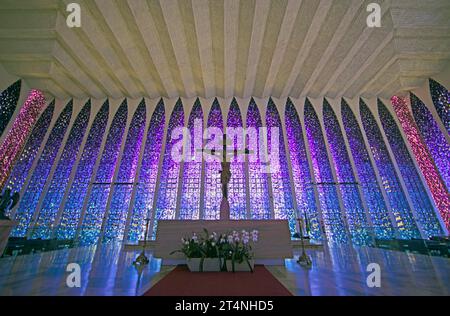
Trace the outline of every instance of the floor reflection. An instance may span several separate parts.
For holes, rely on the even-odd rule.
[[[285,266],[269,266],[268,268],[294,295],[450,295],[450,259],[411,254],[374,248],[328,245],[324,249],[307,251],[314,263],[311,269],[304,269],[297,264],[295,259],[286,260]],[[174,267],[161,267],[161,260],[152,258],[150,252],[146,255],[151,259],[150,264],[145,267],[140,275],[132,263],[141,251],[124,251],[120,242],[101,245],[48,252],[0,259],[0,295],[141,295]],[[70,273],[65,270],[69,263],[79,263],[81,270],[81,288],[69,288],[66,284],[66,279]],[[379,263],[381,270],[381,288],[371,288],[367,286],[366,279],[369,274],[366,270],[368,263]],[[295,252],[296,257],[300,254]]]
[[[151,287],[153,281],[160,273],[161,263],[160,259],[152,259],[150,252],[146,255],[151,259],[149,264],[139,273],[132,263],[140,251],[123,251],[120,243],[107,244],[87,247],[68,249],[37,254],[6,258],[0,259],[0,295],[141,295]],[[66,279],[70,273],[65,270],[69,263],[79,263],[81,270],[81,288],[69,288],[66,284]]]
[[[307,251],[314,263],[311,269],[305,269],[298,265],[295,259],[286,260],[285,267],[269,267],[270,271],[295,295],[450,295],[450,259],[441,257],[433,257],[417,254],[409,254],[402,252],[385,250],[377,248],[328,245],[323,251]],[[365,281],[372,271],[366,272],[367,266],[371,263],[379,263],[381,274],[381,288],[370,288]]]

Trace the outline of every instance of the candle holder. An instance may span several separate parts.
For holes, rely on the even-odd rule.
[[[300,231],[300,237],[302,249],[302,253],[299,257],[297,261],[297,263],[306,268],[311,268],[312,264],[312,261],[310,257],[306,254],[305,249],[304,243],[302,223],[302,219],[300,218],[298,218],[299,227]]]
[[[146,227],[144,236],[144,240],[142,252],[139,255],[135,260],[133,263],[133,265],[141,267],[149,263],[150,260],[148,258],[145,254],[146,243],[147,239],[147,235],[150,218],[146,218],[148,219],[145,219],[146,223]]]

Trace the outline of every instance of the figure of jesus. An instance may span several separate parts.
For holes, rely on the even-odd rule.
[[[228,185],[231,178],[230,163],[231,162],[223,161],[221,163],[222,170],[220,171],[221,175],[222,193],[224,198],[227,199],[228,199]]]

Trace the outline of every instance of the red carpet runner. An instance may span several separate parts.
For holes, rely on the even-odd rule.
[[[228,272],[189,272],[187,266],[178,266],[146,292],[143,296],[293,296],[264,266],[255,266],[254,273],[246,272],[238,272],[234,273]]]

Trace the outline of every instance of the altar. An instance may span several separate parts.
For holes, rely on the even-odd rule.
[[[158,224],[153,256],[162,259],[162,264],[169,265],[180,264],[186,262],[182,253],[169,254],[173,251],[181,247],[181,239],[184,237],[190,237],[194,233],[202,233],[203,229],[207,229],[210,233],[215,232],[218,234],[225,233],[229,233],[234,230],[239,232],[245,230],[250,232],[255,229],[259,231],[259,235],[258,242],[254,243],[253,248],[255,264],[278,265],[284,265],[284,259],[293,257],[290,231],[287,220],[160,220]]]

